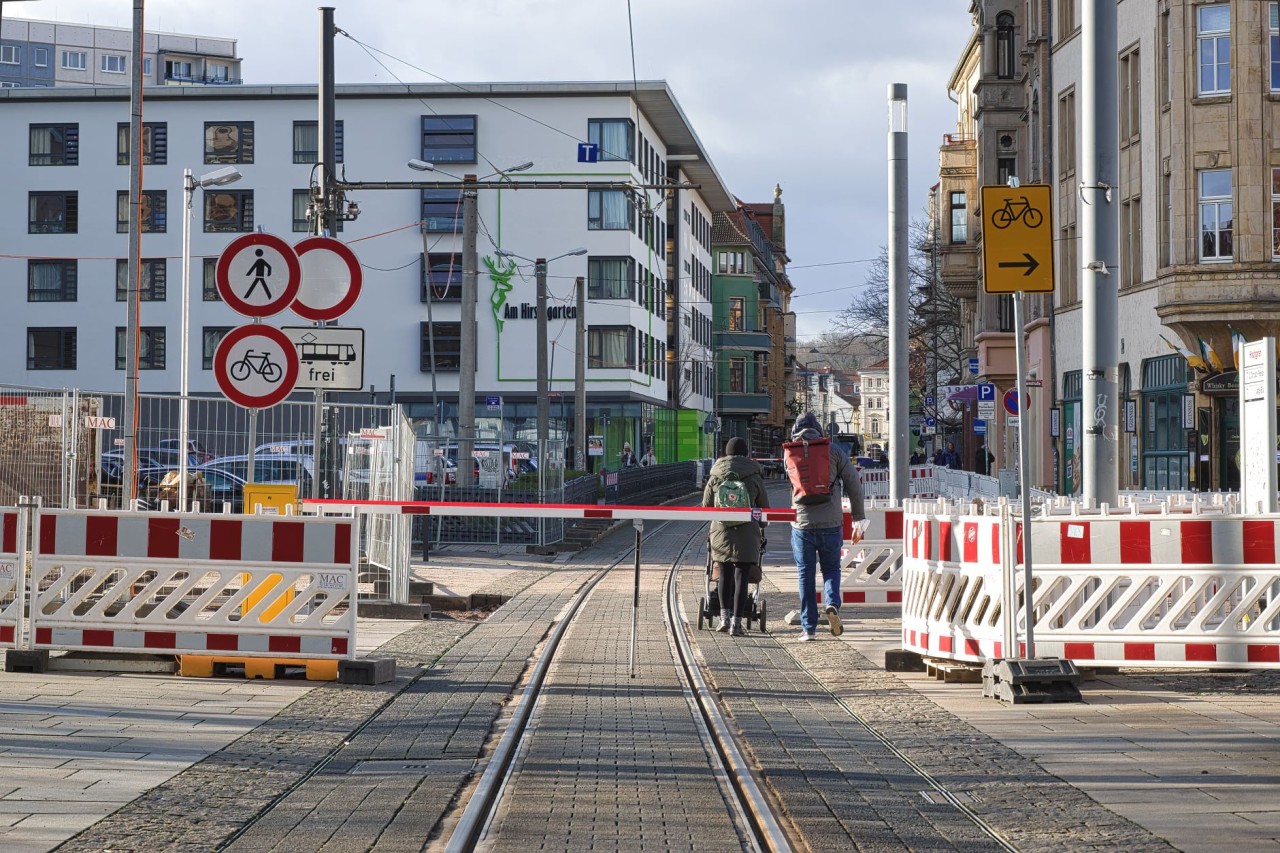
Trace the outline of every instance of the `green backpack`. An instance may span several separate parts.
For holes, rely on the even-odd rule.
[[[739,509],[751,507],[749,492],[737,473],[729,472],[717,487],[715,494],[715,507],[720,508],[730,508]],[[748,522],[750,518],[744,518],[740,520],[723,521],[720,523],[727,527],[737,526]]]

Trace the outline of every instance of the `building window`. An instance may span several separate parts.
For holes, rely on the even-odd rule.
[[[48,48],[32,48],[32,59],[34,67],[48,67]]]
[[[231,331],[232,327],[202,327],[202,370],[212,370],[217,349],[223,338]]]
[[[21,51],[19,46],[13,45],[0,45],[0,64],[18,65],[21,61]]]
[[[634,123],[629,119],[588,119],[588,142],[598,145],[599,161],[635,161],[634,139],[635,135]]]
[[[1198,173],[1201,244],[1200,260],[1205,261],[1231,260],[1233,256],[1233,234],[1232,176],[1230,169],[1202,170]]]
[[[1001,186],[1008,186],[1010,178],[1018,175],[1017,165],[1017,161],[1016,157],[1006,157],[997,157],[997,184]],[[1009,144],[1012,145],[1013,141],[1012,137],[1007,137]],[[1002,145],[1006,137],[1002,137]]]
[[[628,326],[596,326],[587,329],[588,347],[588,368],[635,368],[635,328]]]
[[[143,192],[140,198],[138,212],[142,233],[164,233],[167,228],[167,192],[162,190],[149,190]],[[130,201],[129,191],[117,191],[117,233],[127,233],[129,229]]]
[[[58,327],[54,328],[27,328],[27,370],[75,370],[77,365],[77,330],[73,327]]]
[[[1001,12],[996,19],[997,77],[1001,79],[1011,79],[1015,77],[1016,53],[1014,45],[1014,20],[1013,15],[1007,12]]]
[[[588,259],[588,298],[593,300],[622,299],[630,300],[635,298],[635,260],[628,257],[605,258],[594,257]]]
[[[204,231],[208,233],[227,232],[252,232],[254,222],[254,202],[252,190],[229,191],[220,189],[216,191],[206,191],[204,195]]]
[[[962,244],[967,242],[967,220],[966,193],[962,191],[952,191],[950,195],[950,242],[954,244]]]
[[[769,363],[769,354],[766,352],[760,352],[755,354],[755,393],[767,394],[769,391],[768,383]]]
[[[1273,242],[1272,256],[1274,260],[1280,260],[1280,168],[1273,168],[1271,173],[1272,187],[1272,202],[1273,224],[1272,232]]]
[[[1142,283],[1142,228],[1141,197],[1134,197],[1123,202],[1121,206],[1121,220],[1122,242],[1121,246],[1124,257],[1122,269],[1123,273],[1123,285],[1132,286]]]
[[[731,297],[730,302],[728,316],[728,331],[745,331],[745,297]]]
[[[1172,180],[1171,175],[1163,175],[1161,184],[1162,200],[1162,209],[1165,217],[1163,232],[1164,239],[1161,246],[1161,255],[1160,266],[1165,267],[1173,264],[1174,230]]]
[[[313,164],[318,162],[319,156],[319,148],[318,125],[317,121],[294,121],[293,126],[293,163],[298,164]],[[344,124],[342,120],[335,120],[335,153],[337,163],[344,163]]]
[[[1230,61],[1231,46],[1230,27],[1230,7],[1226,4],[1207,5],[1197,8],[1197,23],[1199,82],[1198,93],[1202,96],[1229,94],[1231,90]]]
[[[138,370],[161,370],[165,368],[165,343],[166,331],[164,327],[141,327],[139,333]],[[115,360],[116,370],[126,370],[126,327],[115,327]]]
[[[33,234],[78,233],[78,193],[72,192],[29,192],[29,224],[28,233]]]
[[[166,68],[165,79],[170,80],[185,81],[189,82],[194,81],[192,64],[190,61],[172,60],[166,60]]]
[[[29,166],[61,166],[78,165],[78,124],[32,124],[29,130]]]
[[[126,73],[126,58],[124,55],[112,54],[103,54],[101,57],[101,72],[110,73],[122,74]]]
[[[216,268],[217,258],[213,257],[202,258],[202,301],[209,302],[215,302],[222,301],[216,285]]]
[[[420,324],[420,368],[422,372],[447,371],[455,372],[460,370],[461,339],[461,324],[457,322],[435,322],[433,331],[432,324],[424,322]],[[434,350],[434,366],[431,361],[432,350]]]
[[[477,117],[473,115],[439,116],[421,116],[422,136],[422,159],[434,163],[472,163],[477,161]]]
[[[162,165],[167,163],[167,122],[146,122],[142,128],[142,164],[147,165]],[[130,165],[130,125],[126,123],[117,123],[117,165]]]
[[[728,390],[731,393],[745,393],[745,358],[739,357],[734,357],[729,360]]]
[[[61,58],[61,64],[64,69],[77,70],[87,70],[87,54],[82,51],[62,51]]]
[[[1144,360],[1142,367],[1143,384],[1141,396],[1143,434],[1143,487],[1164,490],[1182,490],[1187,488],[1189,469],[1185,430],[1182,417],[1183,399],[1193,378],[1183,357],[1178,354]]]
[[[1159,23],[1160,56],[1159,61],[1159,82],[1161,102],[1165,106],[1171,103],[1171,86],[1172,46],[1170,34],[1170,13],[1166,10],[1160,14]]]
[[[635,211],[625,190],[588,190],[588,230],[632,230],[635,222]]]
[[[718,259],[718,272],[721,274],[746,274],[745,256],[744,252],[738,251],[720,251]]]
[[[1122,147],[1138,139],[1140,135],[1141,107],[1141,67],[1139,50],[1133,49],[1119,59],[1119,140]]]
[[[167,294],[166,280],[167,276],[166,259],[142,259],[141,264],[141,279],[139,293],[140,301],[165,301]],[[128,298],[128,259],[117,259],[116,272],[116,302],[125,302]]]
[[[1060,263],[1058,277],[1058,305],[1065,306],[1075,303],[1078,298],[1078,270],[1079,266],[1076,241],[1077,234],[1076,223],[1070,222],[1060,227],[1059,239]]]
[[[308,218],[310,199],[310,191],[305,189],[294,189],[292,193],[292,231],[306,233],[310,231],[310,222]]]
[[[1076,110],[1075,93],[1073,89],[1059,96],[1058,147],[1059,173],[1060,177],[1067,177],[1075,173],[1076,165]]]
[[[1270,88],[1273,92],[1280,91],[1280,3],[1272,2],[1269,5],[1269,47],[1270,69]]]
[[[226,83],[229,79],[229,67],[223,64],[210,64],[207,68],[207,77],[210,82],[221,83]]]
[[[73,302],[77,300],[77,261],[72,259],[34,259],[28,261],[28,279],[27,302]]]
[[[238,122],[228,123],[206,122],[204,126],[205,142],[205,150],[204,163],[209,164],[250,164],[254,162],[254,122]]]
[[[429,233],[457,233],[461,231],[462,215],[462,190],[428,189],[422,191],[422,212],[423,230]]]
[[[1056,4],[1057,10],[1057,27],[1058,41],[1062,41],[1074,33],[1077,27],[1076,23],[1075,0],[1059,0]]]
[[[143,63],[143,75],[150,75],[152,72],[152,58],[144,58]]]
[[[421,301],[426,302],[457,301],[461,300],[462,276],[462,263],[460,255],[451,253],[433,253],[426,256],[426,271],[422,279]]]

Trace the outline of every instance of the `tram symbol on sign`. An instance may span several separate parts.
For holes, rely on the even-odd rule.
[[[1033,206],[1026,195],[1022,195],[1017,202],[1011,197],[1004,198],[1004,206],[992,212],[991,217],[991,224],[998,229],[1005,229],[1015,222],[1022,220],[1028,228],[1037,228],[1043,223],[1043,213]]]
[[[335,364],[350,364],[356,361],[358,357],[355,346],[348,343],[335,343],[319,342],[315,336],[311,334],[302,335],[301,342],[296,344],[299,354],[300,361],[306,364],[325,362]]]
[[[252,372],[261,375],[265,381],[273,383],[279,381],[283,372],[281,366],[271,361],[270,353],[264,351],[260,353],[250,349],[245,352],[240,360],[230,364],[229,372],[232,378],[238,381],[246,380]]]

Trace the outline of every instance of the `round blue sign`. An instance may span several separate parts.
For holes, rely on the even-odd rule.
[[[1003,397],[1003,404],[1004,408],[1009,415],[1019,415],[1018,397],[1016,387],[1006,391]]]

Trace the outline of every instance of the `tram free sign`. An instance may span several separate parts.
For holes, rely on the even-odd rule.
[[[299,370],[296,389],[311,390],[360,390],[364,387],[363,376],[364,329],[331,326],[319,327],[282,327],[281,331],[288,337],[295,347],[299,361]]]

